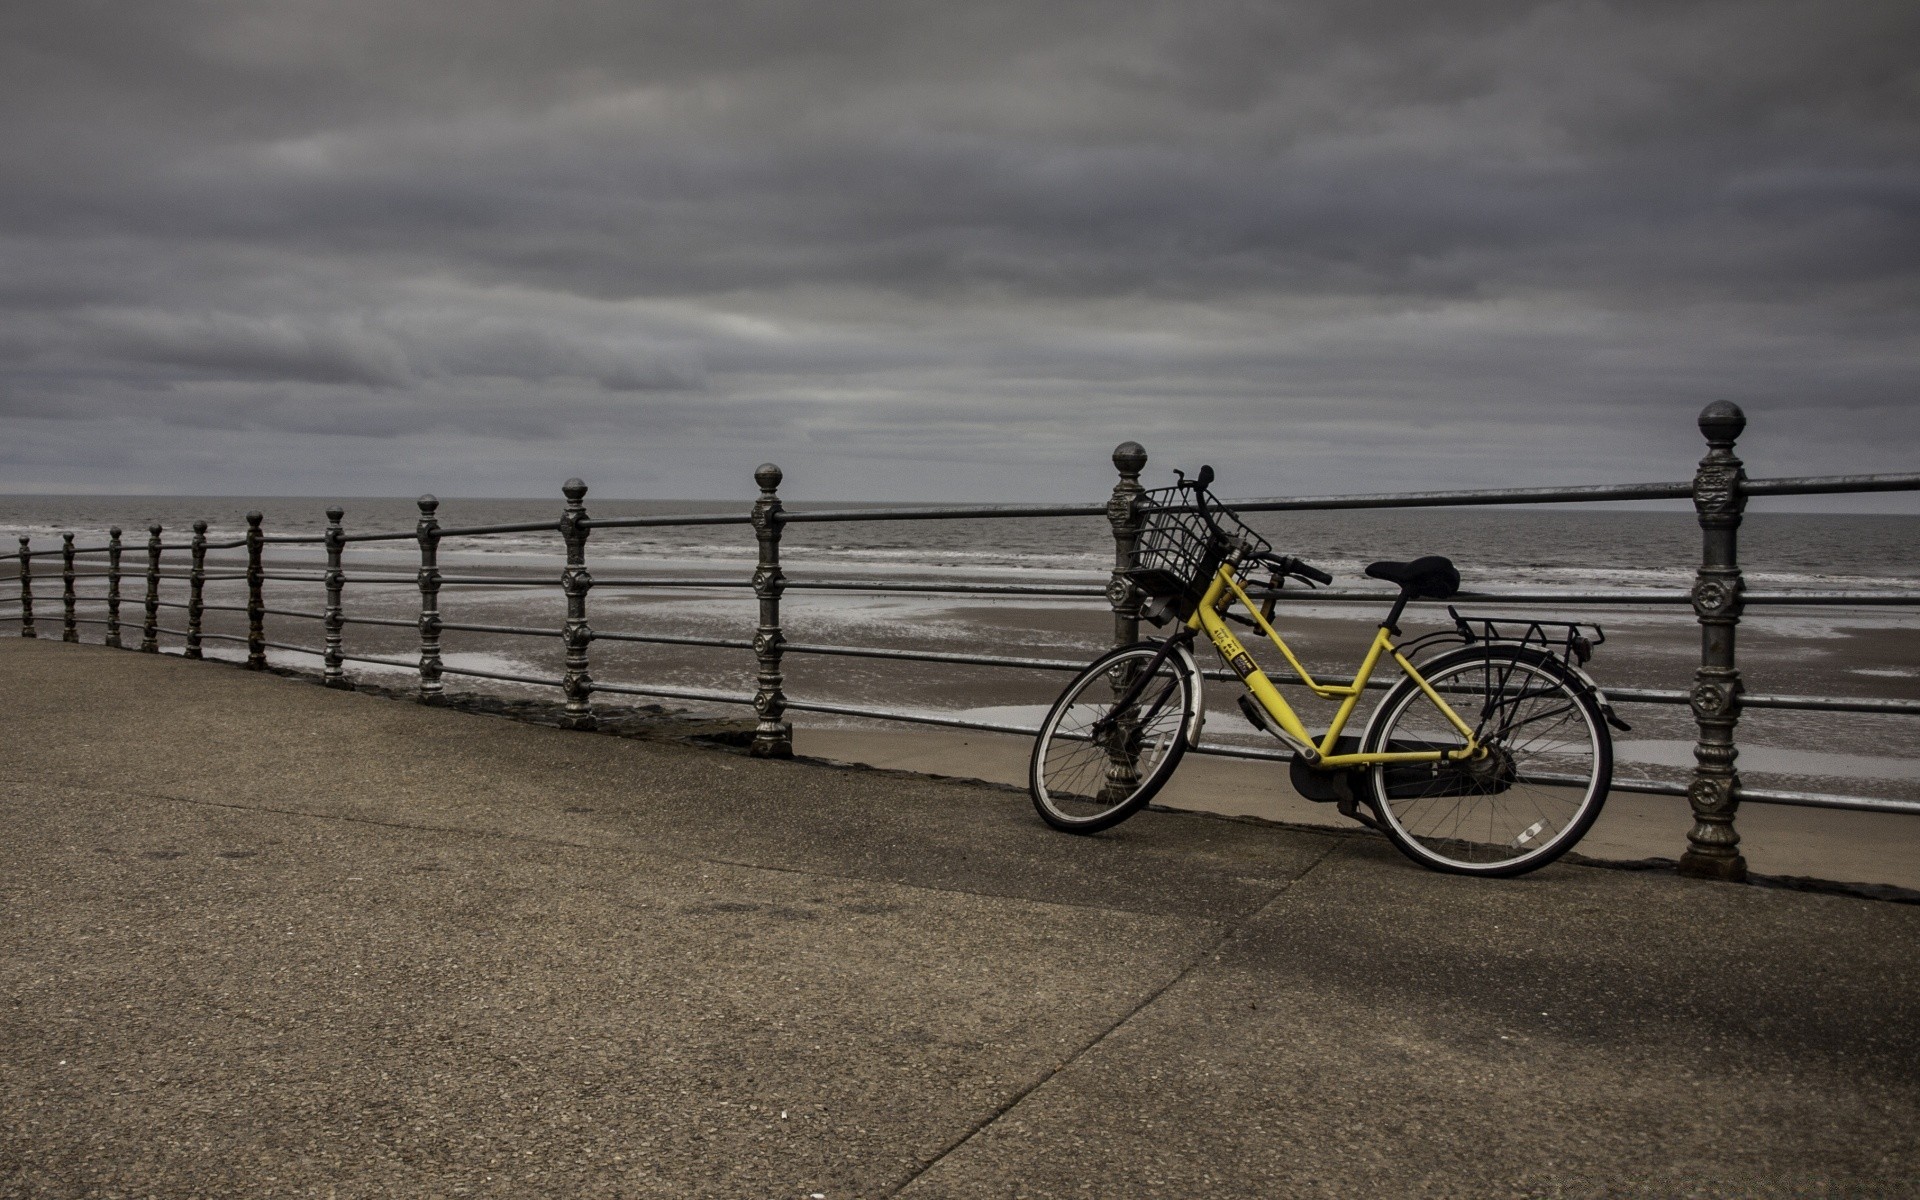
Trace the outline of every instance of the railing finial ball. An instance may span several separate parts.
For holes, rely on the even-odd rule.
[[[430,514],[436,512],[439,502],[436,496],[430,493],[419,497],[417,505],[421,512]]]
[[[258,528],[262,523],[263,519],[263,515],[260,511],[254,510],[245,514],[245,520],[248,526]]]
[[[196,519],[191,526],[195,533],[205,533],[209,526],[209,522],[204,519]]]
[[[562,487],[563,494],[570,502],[579,503],[589,491],[588,485],[581,479],[576,476],[567,480]]]
[[[117,538],[123,536],[123,528],[117,525],[109,527],[109,536]]]
[[[153,522],[148,526],[148,530],[151,536],[157,537],[162,533],[163,527],[161,523],[157,522]]]
[[[1710,445],[1716,447],[1731,447],[1745,429],[1747,420],[1742,409],[1735,403],[1724,399],[1711,403],[1702,410],[1698,419],[1698,426]]]
[[[1118,444],[1112,453],[1112,460],[1116,468],[1124,475],[1136,478],[1144,468],[1148,460],[1147,451],[1137,442],[1129,440]]]
[[[754,479],[763,492],[772,492],[776,490],[784,478],[782,469],[774,463],[763,463],[754,471]]]
[[[326,510],[326,515],[330,521],[336,523],[340,522],[344,515],[344,508],[338,506],[330,507]]]

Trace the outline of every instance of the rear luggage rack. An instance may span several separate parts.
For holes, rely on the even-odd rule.
[[[1493,618],[1461,615],[1451,604],[1447,610],[1458,631],[1468,644],[1479,642],[1500,642],[1536,647],[1581,666],[1588,662],[1595,647],[1605,642],[1605,636],[1601,626],[1569,622],[1537,620],[1526,618]]]

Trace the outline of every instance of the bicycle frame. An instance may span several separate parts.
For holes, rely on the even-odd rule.
[[[1291,747],[1312,766],[1327,769],[1471,759],[1482,753],[1475,731],[1449,706],[1393,642],[1393,629],[1383,623],[1350,683],[1334,684],[1316,682],[1240,585],[1231,560],[1218,568],[1208,590],[1185,626],[1189,631],[1206,633],[1225,662],[1233,669]],[[1387,655],[1407,675],[1465,739],[1465,747],[1450,751],[1396,751],[1335,753],[1339,739],[1378,663]],[[1221,614],[1238,601],[1311,692],[1324,699],[1337,699],[1341,703],[1325,735],[1317,744],[1287,701],[1226,624]]]

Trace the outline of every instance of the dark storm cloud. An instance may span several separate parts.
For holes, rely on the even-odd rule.
[[[69,3],[10,4],[0,18],[0,414],[11,430],[0,487],[205,486],[210,439],[255,471],[231,486],[412,491],[425,470],[447,491],[533,488],[595,464],[637,489],[705,493],[776,451],[796,481],[858,470],[872,492],[1049,494],[1097,485],[1100,451],[1124,435],[1151,439],[1158,460],[1212,455],[1262,479],[1254,492],[1480,481],[1490,474],[1608,478],[1685,469],[1690,412],[1715,397],[1745,403],[1790,470],[1905,469],[1915,448],[1920,244],[1920,16],[1903,4],[1324,4],[476,3]],[[136,460],[98,447],[131,436],[146,446]]]

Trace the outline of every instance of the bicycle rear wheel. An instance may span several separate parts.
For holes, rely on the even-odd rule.
[[[1550,655],[1520,647],[1493,645],[1459,649],[1432,661],[1421,674],[1475,732],[1487,755],[1472,761],[1373,766],[1369,771],[1383,830],[1401,851],[1421,865],[1443,872],[1489,876],[1515,876],[1551,863],[1578,842],[1601,812],[1611,781],[1612,744],[1590,690]],[[1400,680],[1385,698],[1365,737],[1368,751],[1458,749],[1466,742],[1411,679]]]
[[[1030,794],[1038,814],[1055,829],[1087,834],[1111,827],[1145,806],[1164,784],[1187,749],[1186,730],[1200,698],[1179,653],[1161,656],[1159,644],[1144,642],[1120,648],[1096,660],[1075,677],[1049,711],[1039,731],[1030,764]],[[1128,705],[1118,704],[1145,671],[1152,671]]]

